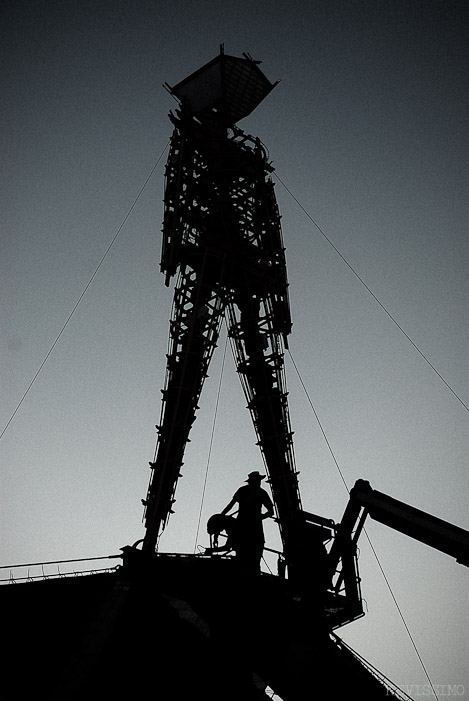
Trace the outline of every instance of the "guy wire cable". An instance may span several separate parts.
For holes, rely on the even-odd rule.
[[[385,582],[407,633],[430,686],[436,699],[437,695],[432,682],[423,661],[403,614],[399,606],[391,586],[382,566],[375,549],[372,544],[371,540],[365,528],[362,528],[365,534],[372,551]],[[319,426],[338,471],[348,493],[350,493],[350,491],[331,446],[309,394],[300,374],[297,366],[294,360],[290,350],[287,350],[299,379]]]
[[[318,230],[328,243],[334,250],[372,297],[400,331],[417,351],[424,360],[467,411],[469,412],[469,407],[459,396],[425,355],[393,316],[386,308],[359,274],[355,270],[311,215],[277,174],[276,172],[275,175],[284,188]]]
[[[24,393],[10,418],[0,434],[0,439],[2,438],[15,416],[40,373],[61,337],[97,274],[127,221],[153,174],[169,144],[169,140],[154,165],[117,230],[113,238],[92,275],[71,311],[52,345],[43,360]]]
[[[214,434],[216,423],[221,389],[225,363],[228,341],[228,331],[227,333],[225,343],[220,376],[217,393],[214,416],[212,427],[206,468],[199,514],[196,534],[194,544],[194,554],[196,553],[197,541],[199,533],[200,525],[205,494],[209,468],[211,456]]]

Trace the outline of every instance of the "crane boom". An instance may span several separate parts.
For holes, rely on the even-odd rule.
[[[367,514],[375,520],[453,557],[461,564],[469,567],[469,532],[459,527],[373,489],[367,481],[358,479],[350,492],[350,499],[338,529],[338,534],[330,552],[331,567],[335,565],[338,561],[342,537],[350,537],[352,533],[355,544],[364,525]]]

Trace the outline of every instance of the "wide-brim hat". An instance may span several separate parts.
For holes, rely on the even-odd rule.
[[[247,480],[244,480],[247,482],[255,480],[261,481],[261,480],[265,479],[265,475],[261,475],[258,471],[254,471],[250,473],[249,472]]]

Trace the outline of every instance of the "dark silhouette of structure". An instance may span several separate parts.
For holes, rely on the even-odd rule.
[[[289,558],[293,557],[297,516],[301,508],[288,409],[284,371],[283,346],[291,329],[286,266],[279,216],[267,153],[260,140],[242,132],[234,123],[252,111],[274,86],[250,57],[238,58],[225,55],[223,50],[218,57],[169,90],[181,105],[171,118],[174,128],[166,172],[165,205],[161,267],[168,285],[172,275],[178,274],[170,330],[170,343],[157,450],[145,504],[146,533],[143,545],[144,551],[153,551],[170,515],[185,448],[196,414],[198,401],[217,340],[222,319],[226,319],[236,363],[268,472],[284,546]]]
[[[41,689],[51,698],[83,699],[147,697],[181,699],[201,697],[208,701],[257,701],[268,698],[267,686],[285,701],[309,698],[352,698],[358,695],[362,701],[402,698],[335,635],[334,630],[363,616],[357,561],[357,541],[367,515],[469,564],[469,533],[380,493],[361,480],[356,483],[341,523],[302,510],[295,465],[282,354],[291,328],[284,249],[267,152],[258,139],[247,135],[236,126],[274,87],[251,57],[235,58],[222,53],[169,91],[179,101],[167,164],[161,269],[168,283],[177,274],[157,449],[144,506],[146,532],[141,551],[137,544],[123,548],[122,565],[111,573],[1,587],[9,646],[5,659],[4,693],[13,695],[20,687],[25,697]],[[207,527],[212,546],[202,555],[174,555],[157,552],[157,543],[173,509],[175,492],[198,401],[224,317],[272,491],[273,503],[260,485],[260,475],[252,473],[221,514],[210,517]],[[258,571],[264,543],[262,518],[275,515],[282,541],[278,576]],[[18,657],[29,674],[19,682],[14,671]],[[240,507],[237,520],[227,515],[236,503]],[[228,541],[220,546],[217,538],[224,530]],[[234,549],[237,558],[226,556]]]
[[[289,304],[285,253],[268,152],[258,139],[245,133],[234,123],[251,112],[275,85],[266,78],[250,55],[239,58],[225,55],[223,48],[219,56],[173,87],[167,86],[180,105],[170,117],[174,127],[166,171],[161,269],[168,283],[177,274],[170,330],[170,341],[156,453],[144,506],[146,532],[142,548],[145,553],[154,553],[174,506],[176,488],[202,388],[219,335],[220,324],[225,318],[238,372],[260,446],[272,493],[274,511],[282,542],[280,569],[296,592],[320,593],[324,602],[327,585],[340,576],[340,586],[331,589],[328,607],[333,628],[363,615],[354,547],[341,547],[336,570],[331,572],[325,560],[325,546],[334,536],[334,524],[330,520],[307,513],[302,508],[295,463],[284,368],[284,350],[292,326]],[[235,549],[237,561],[258,572],[263,544],[262,521],[244,517],[243,490],[235,495],[240,507],[239,517],[223,550]]]

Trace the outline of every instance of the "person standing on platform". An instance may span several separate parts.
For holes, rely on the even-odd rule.
[[[221,513],[225,515],[238,503],[238,514],[236,519],[235,548],[237,561],[243,570],[252,573],[259,573],[261,560],[265,543],[263,525],[263,520],[274,516],[274,509],[270,496],[261,486],[261,481],[266,478],[257,472],[251,472],[246,480],[247,484],[238,489],[229,503]],[[266,511],[262,512],[264,507]]]

